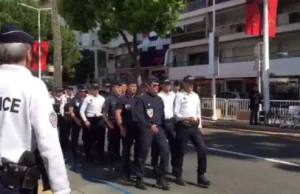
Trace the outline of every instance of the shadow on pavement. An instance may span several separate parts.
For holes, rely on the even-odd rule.
[[[264,158],[269,158],[287,161],[300,165],[300,140],[265,135],[245,133],[239,133],[225,132],[217,131],[219,132],[210,131],[204,134],[206,146],[209,147],[227,151],[236,152],[244,154],[253,155]],[[209,151],[209,154],[212,155],[229,158],[244,160],[259,160],[254,158],[232,154],[224,153],[216,151]],[[296,171],[300,172],[300,167],[284,165],[285,164],[277,164],[273,166],[283,170],[292,171]],[[192,151],[195,149],[191,148],[188,150]]]
[[[92,162],[88,163],[82,158],[77,159],[75,163],[71,156],[66,156],[67,164],[69,166],[70,166],[69,170],[78,174],[80,174],[83,179],[89,182],[102,184],[107,185],[114,188],[116,190],[122,190],[121,192],[125,192],[121,188],[116,187],[113,183],[128,187],[134,187],[135,183],[135,178],[134,176],[132,180],[126,180],[121,167],[121,164],[118,165],[118,169],[114,171],[109,168],[109,165],[106,165],[107,162],[105,160],[105,164],[102,165],[96,162]],[[151,166],[146,165],[145,167],[145,171],[146,175],[145,178],[152,178],[152,170]],[[146,182],[147,187],[156,187],[156,185],[155,184],[151,184]]]

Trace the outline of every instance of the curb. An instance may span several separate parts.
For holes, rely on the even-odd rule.
[[[53,194],[53,192],[51,191],[44,191],[43,193],[42,189],[43,191],[43,185],[42,184],[38,184],[38,194]]]
[[[221,124],[213,123],[204,123],[204,128],[209,129],[218,129],[222,130],[239,132],[244,133],[252,133],[257,134],[270,135],[285,138],[292,138],[298,140],[300,140],[300,135],[299,133],[285,132],[279,132],[276,130],[269,129],[265,130],[259,129],[250,128],[245,126],[238,126]]]

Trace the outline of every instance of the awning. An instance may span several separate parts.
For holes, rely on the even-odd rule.
[[[201,22],[205,19],[205,15],[198,15],[198,16],[186,18],[187,19],[179,19],[178,25],[176,26],[182,27],[186,25],[192,24],[194,23]]]

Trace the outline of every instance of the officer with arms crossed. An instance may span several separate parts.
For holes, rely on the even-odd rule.
[[[162,99],[164,103],[164,107],[165,121],[164,130],[168,140],[170,146],[171,152],[171,164],[174,169],[174,163],[176,156],[175,157],[176,152],[175,141],[175,137],[176,135],[174,127],[175,122],[173,116],[174,118],[174,105],[175,93],[171,91],[171,84],[169,78],[165,78],[161,81],[161,85],[162,89],[158,94]],[[151,165],[152,165],[154,169],[154,173],[156,174],[159,155],[159,152],[156,144],[153,144],[153,146],[151,152],[152,157],[151,161]]]
[[[138,127],[135,116],[137,98],[136,95],[137,89],[137,85],[134,81],[130,80],[127,83],[127,93],[119,98],[119,99],[116,106],[116,120],[118,125],[120,129],[120,133],[122,138],[123,148],[123,154],[122,152],[123,160],[123,165],[125,173],[127,179],[130,180],[132,171],[131,168],[130,164],[130,160],[131,148],[135,140],[135,142],[137,142],[138,132]],[[137,162],[137,151],[138,145],[135,145],[134,149],[135,165]]]
[[[174,171],[176,178],[176,183],[183,186],[185,183],[182,178],[183,166],[183,162],[185,151],[186,143],[190,140],[196,149],[198,156],[198,168],[197,173],[198,177],[197,182],[199,186],[206,187],[210,186],[210,181],[205,178],[204,173],[206,172],[207,164],[206,149],[203,137],[200,129],[202,128],[201,117],[201,106],[199,96],[193,90],[193,84],[194,78],[189,75],[184,77],[183,82],[183,91],[176,94],[174,106],[174,114],[177,119],[176,130],[176,139],[177,151],[175,164]]]
[[[104,106],[105,98],[100,95],[99,94],[99,87],[96,83],[91,85],[90,95],[87,96],[83,101],[80,110],[80,115],[84,123],[83,132],[83,136],[84,150],[86,158],[87,161],[91,161],[91,148],[95,142],[97,146],[98,158],[102,163],[104,153],[105,133],[106,131],[102,113],[102,110]]]
[[[32,153],[38,149],[46,165],[46,169],[50,180],[52,190],[54,194],[67,194],[71,193],[64,161],[58,138],[57,123],[57,116],[53,109],[45,84],[37,78],[32,76],[30,72],[26,67],[29,66],[32,58],[31,49],[31,45],[34,38],[13,24],[7,24],[2,27],[0,35],[0,58],[1,62],[0,69],[0,140],[1,144],[0,149],[0,194],[32,194],[37,193],[36,189],[39,176],[34,163]]]
[[[137,120],[139,127],[139,135],[138,140],[139,150],[137,168],[137,178],[136,187],[143,190],[148,189],[143,181],[145,171],[144,169],[145,161],[147,158],[149,150],[152,144],[153,143],[157,144],[161,159],[161,161],[159,169],[159,173],[157,177],[157,185],[162,187],[163,190],[170,190],[169,185],[165,179],[165,175],[168,171],[169,153],[170,151],[166,136],[163,129],[165,120],[163,100],[157,95],[159,86],[159,80],[154,77],[150,77],[146,84],[148,90],[146,94],[139,96],[137,103],[137,107],[136,114]]]

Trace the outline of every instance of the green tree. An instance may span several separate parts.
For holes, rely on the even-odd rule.
[[[84,32],[95,28],[100,25],[100,29],[98,33],[98,36],[101,43],[106,43],[115,38],[121,35],[125,42],[136,67],[136,76],[140,83],[140,73],[139,54],[137,42],[137,35],[141,33],[147,33],[154,31],[160,35],[165,35],[171,31],[176,26],[179,16],[180,11],[182,10],[184,1],[180,0],[87,0],[83,1],[73,0],[59,0],[59,12],[65,19],[72,28]],[[126,36],[126,32],[133,36],[132,47]]]
[[[38,3],[33,0],[0,0],[0,25],[7,23],[13,23],[18,25],[37,39],[38,37],[38,28],[37,19],[38,15],[36,11],[27,8],[19,5],[16,3],[24,3],[34,7],[38,7]],[[61,27],[62,41],[63,68],[67,79],[72,79],[74,76],[74,68],[77,63],[79,63],[82,57],[77,46],[76,36],[69,28],[65,27]],[[53,46],[51,24],[51,12],[41,12],[41,40],[50,40],[51,46],[49,54],[50,61],[53,61]]]

